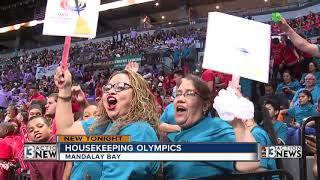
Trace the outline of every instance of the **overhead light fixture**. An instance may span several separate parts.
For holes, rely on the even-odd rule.
[[[165,19],[165,16],[161,16],[161,19]]]
[[[159,6],[159,2],[156,2],[155,5],[156,6],[158,7]]]
[[[173,23],[169,22],[168,24],[171,25]]]
[[[217,4],[216,9],[220,9],[220,6],[218,5]]]
[[[100,6],[99,11],[103,11],[113,9],[129,6],[133,5],[138,4],[154,1],[156,0],[120,0],[118,1],[117,1],[101,5]]]
[[[264,2],[268,2],[268,0],[264,0]]]

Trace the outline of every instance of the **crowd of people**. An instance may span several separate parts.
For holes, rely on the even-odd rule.
[[[299,137],[300,128],[305,118],[319,114],[318,104],[320,100],[320,73],[318,69],[318,59],[320,55],[320,38],[316,45],[302,39],[283,18],[277,25],[278,29],[286,34],[281,39],[273,37],[271,47],[270,82],[266,84],[258,83],[248,79],[235,77],[227,74],[206,69],[200,71],[190,56],[188,46],[198,40],[205,40],[205,31],[200,29],[156,31],[152,34],[139,35],[133,32],[126,38],[119,32],[113,37],[113,41],[90,43],[84,46],[77,45],[72,48],[70,55],[70,67],[65,70],[58,67],[53,77],[46,77],[35,80],[36,66],[46,66],[59,63],[61,56],[61,50],[45,50],[34,53],[27,53],[20,57],[12,59],[12,64],[7,66],[1,76],[0,101],[1,114],[0,119],[0,179],[12,178],[13,169],[16,174],[27,173],[33,179],[82,179],[88,176],[92,179],[151,179],[159,175],[159,170],[163,168],[162,175],[169,179],[182,179],[208,177],[226,173],[247,172],[256,172],[283,168],[282,162],[274,159],[262,159],[258,162],[170,162],[100,162],[27,162],[23,160],[23,143],[28,142],[55,142],[55,135],[130,135],[133,142],[258,142],[261,146],[280,145],[297,145],[301,143]],[[115,71],[110,67],[107,72],[94,75],[78,63],[86,52],[95,52],[89,61],[111,61],[113,57],[123,56],[139,52],[149,47],[157,49],[165,46],[172,49],[174,71],[166,73],[155,64],[140,66],[136,63],[129,63],[122,71]],[[312,136],[308,141],[310,153],[316,154],[314,124],[307,124],[306,133]],[[309,20],[317,16],[310,15]],[[196,69],[201,73],[194,73]]]
[[[320,25],[320,14],[318,13],[309,12],[309,14],[305,16],[300,16],[295,18],[288,21],[288,23],[291,27],[295,29],[295,31],[304,36],[305,37],[309,37],[318,36],[320,33],[319,29]],[[270,23],[272,26],[272,34],[275,35],[279,35],[281,32],[278,26],[274,23],[270,22]]]

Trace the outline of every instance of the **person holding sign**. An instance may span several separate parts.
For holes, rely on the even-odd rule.
[[[183,79],[181,84],[178,88],[174,103],[174,114],[176,123],[182,130],[175,135],[173,142],[177,143],[184,142],[255,142],[254,138],[245,126],[243,128],[241,121],[237,123],[239,128],[236,132],[228,123],[217,117],[211,117],[210,112],[210,108],[212,108],[211,100],[212,94],[209,88],[202,80],[195,76],[189,75]],[[165,164],[165,170],[168,179],[179,179],[202,178],[219,175],[235,171],[246,172],[259,168],[259,162],[199,162],[195,161],[191,162],[176,162],[170,161]]]
[[[58,66],[55,76],[55,83],[59,90],[56,111],[57,134],[64,135],[130,135],[131,142],[158,142],[157,132],[159,124],[159,119],[156,110],[156,104],[152,94],[148,89],[148,84],[137,72],[136,66],[132,66],[124,70],[116,73],[111,76],[107,83],[103,88],[103,94],[100,105],[102,110],[100,118],[94,118],[84,121],[78,121],[74,122],[71,105],[71,100],[73,95],[77,96],[78,93],[72,89],[72,78],[71,74],[67,68],[64,70]],[[90,176],[91,180],[100,179],[153,179],[160,166],[160,162],[75,162],[72,169],[71,179],[83,179],[86,175]]]
[[[282,16],[280,20],[280,21],[277,22],[282,32],[286,33],[286,34],[290,39],[294,45],[294,46],[305,53],[307,53],[317,57],[320,57],[320,45],[318,44],[314,44],[310,43],[295,32],[294,29],[291,28],[287,22]]]

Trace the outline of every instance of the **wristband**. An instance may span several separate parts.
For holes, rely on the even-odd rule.
[[[63,96],[58,96],[58,99],[60,99],[64,101],[71,101],[72,97],[73,96],[61,97]]]

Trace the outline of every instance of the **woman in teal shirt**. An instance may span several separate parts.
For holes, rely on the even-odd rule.
[[[96,119],[90,119],[86,121],[78,121],[74,122],[71,106],[71,95],[75,95],[78,101],[84,101],[84,94],[79,87],[71,87],[72,82],[71,73],[67,70],[62,70],[59,66],[55,76],[55,83],[59,90],[59,94],[56,111],[57,133],[63,135],[130,135],[131,142],[158,142],[157,132],[159,123],[158,115],[156,113],[156,105],[152,93],[146,90],[148,86],[147,82],[138,74],[130,70],[126,70],[113,74],[110,78],[107,84],[103,87],[104,93],[100,105],[101,115]],[[153,179],[153,178],[160,166],[159,162],[108,162],[95,163],[89,162],[78,162],[74,164],[71,177],[72,180],[84,179],[88,175],[93,179],[115,179],[119,180],[132,179]]]
[[[317,106],[313,105],[312,94],[307,90],[302,90],[299,94],[299,104],[289,109],[280,111],[283,114],[288,114],[290,117],[295,119],[296,120],[289,125],[292,126],[288,128],[288,138],[287,136],[288,141],[292,144],[298,145],[299,143],[299,129],[305,118],[312,116],[316,116],[318,114],[317,110]],[[315,134],[315,129],[311,127],[306,127],[305,132],[307,134]],[[306,126],[310,126],[313,124],[309,124]],[[293,141],[291,142],[292,138],[293,136]]]
[[[283,82],[278,85],[276,90],[276,94],[284,94],[287,98],[287,100],[291,100],[294,96],[297,90],[299,90],[301,87],[300,83],[296,80],[292,79],[292,78],[291,74],[289,70],[287,70],[283,72]]]
[[[209,89],[204,82],[197,77],[190,75],[183,79],[182,82],[177,91],[176,97],[174,101],[174,113],[176,124],[181,127],[181,132],[177,133],[173,142],[181,143],[184,142],[235,142],[236,140],[235,133],[232,127],[226,122],[218,118],[212,118],[209,114],[209,109],[212,107],[211,102],[211,94]],[[168,179],[181,179],[202,178],[229,173],[239,170],[240,172],[252,167],[252,163],[242,162],[200,162],[194,161],[192,162],[166,162],[164,167],[165,173]],[[249,142],[242,139],[242,142]],[[253,165],[257,165],[256,161]],[[250,135],[250,132],[246,133]]]

